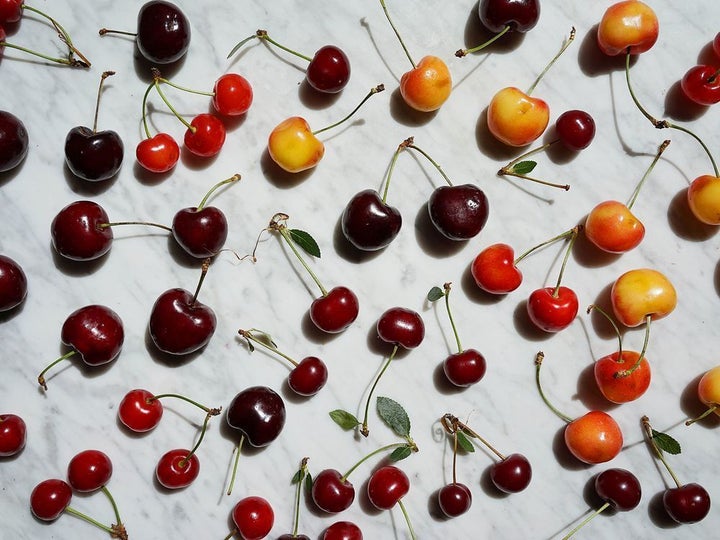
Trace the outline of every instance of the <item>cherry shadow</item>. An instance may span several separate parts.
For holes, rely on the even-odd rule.
[[[139,51],[135,37],[116,34],[107,34],[101,39],[115,39],[123,41],[128,41],[132,43],[132,49],[134,68],[137,77],[142,81],[149,85],[154,81],[153,68],[158,69],[162,77],[166,79],[171,79],[181,70],[185,63],[187,57],[187,53],[173,63],[163,64],[160,68],[154,63],[145,58]]]
[[[299,185],[312,176],[315,171],[315,167],[307,170],[296,173],[287,172],[274,162],[266,147],[262,154],[260,162],[261,168],[266,179],[275,187],[281,189],[290,189]]]
[[[445,374],[443,366],[443,359],[438,359],[438,363],[433,370],[433,384],[438,393],[445,396],[455,395],[459,395],[467,391],[469,387],[459,387],[450,382]]]
[[[414,225],[417,243],[424,253],[432,257],[437,259],[450,257],[456,255],[464,248],[468,241],[466,240],[461,241],[451,240],[442,235],[435,227],[432,222],[428,211],[427,204],[423,204],[416,214]]]
[[[599,338],[604,339],[616,338],[616,333],[611,323],[600,313],[596,310],[592,310],[590,314],[590,322],[595,333]],[[604,286],[600,291],[592,303],[607,313],[612,316],[613,312],[610,296],[614,281]]]
[[[146,328],[144,341],[146,350],[153,361],[158,364],[168,367],[177,368],[188,364],[202,354],[206,346],[192,353],[180,355],[171,354],[160,350],[155,344],[150,334],[149,325]]]
[[[684,240],[695,242],[705,242],[717,234],[718,230],[717,226],[708,225],[701,222],[693,215],[687,200],[687,189],[685,188],[674,195],[669,204],[667,214],[668,224],[675,235]]]
[[[133,175],[140,184],[147,186],[152,186],[161,184],[168,178],[172,176],[175,170],[174,168],[164,173],[156,173],[149,171],[143,167],[136,160],[133,166]]]
[[[342,335],[344,331],[337,333],[328,333],[321,330],[315,325],[310,316],[309,308],[304,314],[301,321],[301,329],[305,337],[311,342],[315,344],[326,344],[336,339]]]
[[[472,274],[472,260],[464,270],[460,280],[460,285],[464,295],[471,302],[481,305],[494,305],[502,301],[509,295],[507,294],[492,294],[485,291],[478,286]]]
[[[344,90],[342,90],[336,93],[326,93],[318,91],[311,86],[305,77],[298,86],[298,92],[299,98],[304,107],[313,110],[319,110],[327,108],[333,105],[338,101]]]
[[[464,47],[457,47],[467,49],[475,47],[486,42],[495,36],[496,34],[485,27],[482,23],[479,17],[479,2],[475,2],[470,8],[464,29],[463,36]],[[525,34],[511,30],[497,41],[475,53],[468,54],[463,58],[468,62],[475,57],[481,57],[491,54],[500,54],[502,55],[511,53],[521,46],[525,38]]]
[[[536,326],[529,317],[527,309],[527,300],[522,300],[517,304],[513,314],[513,320],[514,328],[521,337],[529,341],[536,342],[541,342],[550,339],[555,333],[545,332]]]
[[[97,182],[85,180],[76,176],[69,168],[66,162],[63,166],[63,172],[65,179],[73,193],[89,197],[101,195],[113,186],[116,182],[119,176],[119,172],[112,177],[106,180]]]
[[[579,234],[573,246],[572,252],[573,260],[581,266],[585,268],[595,268],[607,266],[618,260],[622,254],[610,253],[602,250],[595,245],[588,239],[586,234]],[[584,224],[587,218],[587,215],[580,220],[578,224]]]
[[[597,42],[597,37],[598,23],[590,28],[581,41],[579,46],[578,59],[579,66],[584,75],[591,77],[596,77],[619,71],[624,71],[626,59],[626,55],[609,56],[603,53]],[[632,55],[630,61],[631,67],[636,63],[638,55]]]
[[[674,120],[679,121],[690,122],[696,120],[705,114],[709,107],[701,105],[689,99],[682,90],[680,81],[676,81],[668,90],[665,97],[664,106],[664,115]]]
[[[487,118],[488,106],[481,111],[476,124],[475,133],[477,147],[483,154],[490,158],[500,161],[508,161],[516,157],[526,150],[521,148],[509,146],[499,141],[489,130],[487,122]]]
[[[336,222],[333,232],[333,247],[336,253],[343,259],[352,263],[359,264],[365,261],[372,260],[379,256],[392,245],[392,243],[384,248],[373,251],[365,251],[357,248],[347,240],[342,230],[342,212]]]
[[[574,456],[567,447],[564,436],[566,426],[563,426],[559,429],[558,429],[553,437],[552,444],[553,453],[559,465],[564,469],[572,471],[589,470],[592,466],[581,461]],[[558,419],[559,423],[564,421]]]
[[[391,93],[389,101],[390,114],[393,119],[401,125],[414,128],[423,126],[431,122],[437,114],[437,111],[425,112],[415,110],[406,103],[402,96],[398,87]]]
[[[697,393],[698,384],[704,373],[700,373],[686,385],[680,397],[680,407],[682,411],[688,419],[693,419],[698,417],[707,410],[707,406],[700,401]],[[716,414],[711,414],[698,421],[685,429],[699,429],[703,428],[711,430],[714,430],[720,427],[720,417]]]
[[[594,362],[583,368],[578,377],[576,395],[572,397],[578,400],[587,408],[591,410],[600,410],[606,412],[611,411],[619,406],[607,400],[600,391],[595,380],[594,371]]]
[[[59,254],[50,241],[49,249],[52,254],[53,263],[56,269],[68,276],[79,277],[90,275],[102,267],[106,262],[112,249],[102,256],[96,259],[88,261],[77,261],[69,259]]]
[[[29,148],[28,153],[22,161],[18,165],[11,169],[7,171],[0,172],[0,188],[11,181],[16,177],[20,175],[25,164],[28,160],[28,156],[31,150]]]

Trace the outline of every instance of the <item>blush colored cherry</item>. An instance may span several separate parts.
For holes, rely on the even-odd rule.
[[[57,479],[47,479],[36,485],[32,491],[30,497],[30,505],[33,515],[37,518],[44,521],[53,521],[59,517],[68,507],[72,498],[72,489],[70,485],[63,480]]]
[[[93,449],[89,449],[76,454],[70,461],[68,467],[68,482],[75,491],[87,493],[95,491],[106,485],[112,476],[113,469],[112,462],[108,456],[101,451]]]
[[[392,465],[386,465],[376,470],[371,476],[367,485],[367,494],[370,501],[376,508],[383,510],[387,510],[393,507],[403,497],[408,493],[410,486],[409,478],[402,470]]]
[[[494,485],[500,490],[506,493],[516,493],[525,489],[530,483],[532,476],[532,470],[531,465],[527,458],[522,454],[514,453],[507,456],[493,464],[490,469],[490,477]]]
[[[587,112],[580,110],[569,110],[561,114],[556,121],[555,126],[557,136],[560,142],[567,148],[571,150],[578,151],[587,148],[594,138],[596,130],[595,122],[592,116]]]
[[[17,454],[23,450],[26,444],[27,432],[26,424],[20,416],[13,414],[0,414],[0,457],[9,457]]]
[[[184,138],[184,142],[189,151],[198,156],[203,157],[211,157],[217,155],[224,144],[226,137],[226,129],[224,123],[215,115],[208,113],[202,113],[195,116],[191,122],[191,126],[186,132]]]
[[[164,173],[170,171],[176,164],[180,156],[180,150],[178,144],[172,136],[166,133],[159,133],[141,141],[136,148],[136,158],[139,164],[145,169],[154,173]]]
[[[622,361],[619,361],[620,357],[619,353],[615,352],[596,361],[594,368],[594,377],[599,389],[605,398],[614,403],[626,403],[637,399],[644,394],[650,385],[651,377],[650,365],[646,358],[640,359],[640,352],[622,350]],[[636,364],[640,360],[636,368],[625,375],[627,368]]]
[[[689,69],[681,79],[681,88],[684,94],[692,101],[700,105],[709,106],[720,102],[720,74],[717,67],[709,65],[698,65]]]
[[[237,502],[232,511],[232,519],[239,534],[245,540],[260,540],[266,537],[270,532],[274,523],[274,514],[271,504],[265,499],[258,496],[250,496],[244,498]]]
[[[27,154],[29,146],[29,140],[28,133],[23,122],[16,116],[9,112],[0,110],[0,173],[8,171],[15,168],[23,161]],[[0,58],[2,55],[2,48],[0,48]],[[0,42],[4,39],[0,34]]]
[[[21,266],[11,258],[4,255],[0,255],[0,312],[8,311],[20,305],[25,299],[27,295],[27,278]]]
[[[346,239],[355,247],[364,251],[377,251],[389,245],[399,233],[402,225],[402,217],[398,209],[384,202],[377,191],[370,189],[366,189],[353,196],[344,209],[341,219],[342,232]]]
[[[149,391],[142,389],[134,389],[125,394],[118,407],[118,417],[123,424],[132,431],[140,433],[146,432],[155,428],[161,420],[164,410],[162,403]]]
[[[602,52],[610,56],[625,54],[629,55],[640,54],[650,49],[657,40],[659,32],[659,23],[656,15],[650,6],[638,0],[622,0],[608,7],[602,17],[597,30],[597,41]]]
[[[198,476],[200,469],[200,463],[197,455],[186,449],[174,449],[165,453],[159,460],[156,466],[155,473],[158,482],[164,487],[168,489],[180,489],[189,486]]]
[[[483,290],[492,294],[506,294],[518,288],[522,282],[522,273],[515,263],[514,249],[510,245],[503,243],[497,243],[483,249],[473,260],[471,267],[471,274],[476,284]]]
[[[629,270],[616,279],[611,289],[611,302],[616,319],[627,327],[636,327],[650,320],[658,320],[670,314],[675,308],[677,304],[677,293],[673,285],[665,275],[654,269],[643,268]]]
[[[457,517],[465,513],[470,509],[472,502],[472,495],[470,490],[465,484],[454,482],[442,487],[438,492],[438,503],[443,514],[449,518]]]
[[[251,85],[246,78],[236,73],[226,73],[219,77],[216,81],[213,88],[212,105],[219,114],[226,116],[239,116],[245,114],[251,107],[253,100],[253,90]]]
[[[346,521],[339,521],[330,525],[323,533],[322,540],[363,540],[363,535],[361,530],[357,525],[352,522]]]
[[[388,309],[381,315],[376,324],[376,328],[378,336],[381,340],[391,344],[400,346],[406,349],[411,349],[415,348],[421,344],[425,335],[425,329],[423,320],[419,313],[407,308],[397,307],[393,307]]]
[[[113,238],[113,233],[111,227],[107,226],[109,219],[105,210],[99,205],[93,201],[81,200],[72,203],[63,208],[52,221],[51,228],[51,237],[53,245],[58,254],[66,258],[77,261],[87,261],[97,259],[102,256],[110,250]]]
[[[285,424],[286,414],[285,404],[281,396],[269,387],[261,386],[252,386],[238,393],[233,399],[227,409],[226,420],[230,427],[240,432],[243,440],[255,447],[265,447],[275,440],[280,434]]]
[[[328,333],[340,333],[356,320],[359,312],[359,302],[356,295],[349,288],[342,286],[338,286],[333,288],[312,302],[309,313],[312,322],[321,330]]]
[[[338,513],[348,508],[354,500],[355,496],[355,490],[353,485],[335,469],[325,469],[314,476],[311,493],[312,498],[316,506],[325,512],[330,513]]]

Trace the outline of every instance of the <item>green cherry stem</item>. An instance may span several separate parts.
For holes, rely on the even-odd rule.
[[[120,538],[126,540],[128,537],[122,525],[115,527],[108,526],[94,519],[70,506],[67,506],[64,511],[65,512],[81,519],[95,526],[108,533],[115,538]]]
[[[514,159],[499,170],[497,174],[501,176],[511,176],[531,181],[540,184],[561,189],[567,191],[570,189],[570,185],[566,184],[555,183],[529,176],[528,175],[517,171],[516,166],[528,157],[546,150],[551,146],[559,141],[559,138],[529,151]],[[534,168],[534,162],[531,163]]]
[[[159,70],[154,67],[150,69],[153,75],[153,80],[147,90],[143,100],[143,120],[145,124],[147,94],[151,89],[155,89],[162,100],[177,119],[188,129],[193,132],[195,131],[195,127],[190,124],[173,106],[165,95],[161,88],[161,83],[168,81],[162,77]],[[145,128],[149,139],[149,134],[146,123]]]
[[[363,422],[359,432],[366,437],[369,435],[368,422],[369,409],[372,396],[380,379],[391,363],[399,349],[399,345],[395,344],[390,355],[388,357],[374,381],[367,397],[364,412]]]
[[[418,152],[422,155],[435,167],[445,180],[449,186],[453,186],[453,184],[440,165],[427,153],[419,147],[414,144],[414,138],[410,137],[405,141],[406,147],[414,150]]]
[[[298,366],[298,362],[278,349],[267,333],[254,329],[247,330],[239,329],[238,334],[247,340],[251,348],[250,342],[255,343],[269,350],[285,359],[294,366]],[[256,336],[253,332],[257,332],[263,335],[266,339],[266,341]]]
[[[88,67],[77,59],[71,58],[64,58],[52,57],[25,47],[4,41],[0,41],[0,49],[5,48],[5,47],[21,51],[52,62],[65,65],[72,67]]]
[[[643,176],[637,185],[630,198],[627,204],[627,208],[631,210],[645,181],[659,160],[661,156],[665,150],[669,145],[671,141],[669,140],[664,140],[659,147],[657,152],[653,160],[645,172]]]
[[[355,108],[346,116],[340,120],[332,124],[320,129],[312,131],[312,135],[317,135],[321,133],[334,128],[348,120],[360,109],[365,102],[369,100],[372,96],[385,90],[384,84],[379,84],[371,89]]]
[[[46,392],[48,388],[46,383],[45,376],[46,372],[56,365],[74,355],[77,351],[74,349],[69,351],[57,359],[55,360],[42,370],[37,379],[39,385],[40,385]]]
[[[626,55],[625,70],[626,82],[631,98],[636,106],[646,119],[652,123],[655,128],[660,129],[669,128],[684,132],[696,140],[701,146],[710,160],[716,177],[720,176],[720,172],[716,163],[709,149],[706,145],[695,133],[681,125],[675,124],[665,119],[659,120],[652,116],[640,103],[633,89],[630,79],[630,61],[631,55],[628,51]]]
[[[398,500],[398,505],[402,513],[407,524],[410,536],[412,540],[418,539],[415,533],[408,513],[402,499]]]
[[[206,433],[208,424],[213,414],[208,412],[205,417],[201,430],[200,435],[197,441],[186,457],[179,461],[178,464],[179,467],[184,468],[187,464],[188,460],[194,455],[202,442]]]
[[[553,297],[557,298],[559,294],[559,290],[567,263],[574,243],[582,226],[578,225],[573,228],[570,237],[562,263],[556,284],[555,288],[552,295]]]
[[[119,510],[114,498],[107,487],[104,484],[101,488],[101,490],[105,495],[109,501],[113,510],[115,516],[116,522],[116,527],[121,527],[124,529],[121,518],[119,514]]]
[[[584,526],[594,518],[605,510],[610,506],[610,502],[606,502],[595,511],[594,511],[575,527],[564,536],[561,540],[567,540],[570,538]]]
[[[233,450],[235,454],[233,466],[231,476],[226,495],[230,496],[232,492],[234,485],[236,477],[239,461],[241,451],[245,438],[242,434],[238,443]]]
[[[414,442],[399,442],[397,443],[392,443],[379,448],[371,452],[362,458],[357,462],[341,477],[341,481],[345,481],[359,466],[372,457],[378,454],[395,448],[404,447],[410,448],[410,450],[417,453],[418,449]]]
[[[398,158],[400,154],[407,146],[407,139],[397,146],[397,148],[393,154],[388,170],[387,174],[384,180],[385,185],[382,196],[382,202],[386,203],[391,178]]]
[[[201,90],[193,89],[179,85],[163,77],[160,77],[156,79],[158,83],[163,83],[174,88],[185,92],[211,97],[215,96],[214,92],[203,91]]]
[[[540,371],[544,357],[544,353],[541,351],[536,354],[535,361],[535,374],[536,386],[543,401],[548,407],[553,412],[560,418],[567,423],[571,423],[573,419],[560,411],[549,401],[545,394],[540,381]]]
[[[618,363],[623,363],[623,345],[622,336],[618,327],[614,319],[603,309],[599,306],[595,304],[590,304],[585,312],[589,314],[593,310],[599,312],[610,323],[614,330],[618,341]]]
[[[105,80],[110,76],[115,75],[115,71],[106,71],[101,74],[101,78],[97,94],[95,108],[93,126],[93,133],[97,133],[97,128],[99,109],[99,105],[103,87]]]
[[[300,467],[297,478],[297,486],[295,494],[293,527],[292,534],[293,537],[297,536],[299,526],[300,502],[303,486],[308,473],[308,469],[307,465],[309,458],[305,456],[301,461]]]
[[[417,67],[411,56],[401,36],[393,22],[390,16],[388,11],[384,0],[379,0],[384,13],[389,23],[400,43],[405,53],[413,68],[413,69]]]
[[[182,395],[174,393],[165,393],[154,395],[146,400],[149,404],[154,401],[163,399],[168,398],[176,398],[182,400],[195,406],[202,410],[211,416],[218,416],[221,412],[221,408],[211,408],[204,405],[194,400]]]
[[[661,449],[660,449],[655,441],[653,434],[653,430],[647,416],[642,416],[641,421],[642,426],[650,444],[656,456],[663,464],[675,483],[677,487],[681,487],[682,485],[680,481],[670,466],[667,462]]]
[[[562,239],[564,239],[574,234],[575,228],[573,228],[558,235],[552,238],[534,246],[523,253],[514,260],[513,264],[516,265],[528,256],[539,249],[540,249],[556,242]]]
[[[620,378],[628,376],[634,372],[638,368],[642,361],[645,357],[646,352],[649,341],[650,331],[650,324],[652,320],[652,316],[647,314],[646,318],[645,335],[643,345],[640,353],[637,360],[627,369],[616,372],[614,375],[615,378]],[[619,358],[622,360],[622,357]]]
[[[463,351],[463,350],[459,336],[453,316],[450,307],[449,299],[451,288],[451,284],[452,283],[448,282],[443,285],[446,309],[456,342],[457,348],[459,353]]]
[[[239,181],[241,178],[241,174],[237,173],[232,176],[215,184],[205,195],[201,201],[196,208],[198,211],[203,209],[209,198],[216,190],[225,185],[233,183]]]
[[[210,266],[211,259],[208,258],[203,261],[201,268],[201,274],[195,291],[192,299],[190,303],[191,306],[195,305],[198,296],[201,288]]]
[[[551,60],[546,66],[525,93],[529,96],[533,92],[537,85],[544,76],[574,40],[576,33],[575,27],[572,27],[568,38],[564,42],[561,48],[555,56]]]
[[[227,56],[229,58],[246,43],[253,39],[258,39],[266,41],[283,50],[308,62],[313,61],[310,57],[300,53],[281,44],[272,39],[268,34],[266,30],[258,29],[255,34],[245,38],[235,45]]]
[[[110,222],[106,223],[98,224],[98,227],[102,229],[103,228],[111,227],[123,225],[143,225],[155,227],[162,229],[169,232],[172,232],[172,228],[168,226],[161,224],[152,222],[138,221],[119,221],[117,222]]]
[[[511,25],[506,25],[501,31],[485,42],[481,44],[471,48],[464,49],[460,49],[455,52],[455,56],[461,58],[469,54],[477,52],[485,48],[493,43],[504,35],[511,30]]]
[[[714,404],[707,409],[701,414],[697,417],[687,420],[685,423],[686,426],[690,426],[694,423],[703,419],[715,412],[720,406],[720,405]]]

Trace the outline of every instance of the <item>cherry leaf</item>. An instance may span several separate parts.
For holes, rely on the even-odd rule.
[[[297,229],[289,229],[291,239],[306,252],[313,257],[320,258],[321,254],[320,248],[314,238],[307,232]]]
[[[430,290],[427,295],[427,300],[431,302],[434,302],[438,300],[443,297],[444,297],[445,293],[444,292],[441,288],[437,286],[433,286]]]
[[[531,172],[535,168],[537,164],[535,161],[522,161],[515,164],[512,168],[512,172],[519,174],[527,174]]]
[[[665,433],[659,432],[653,429],[652,432],[652,437],[657,446],[662,450],[672,455],[676,455],[681,453],[681,447],[677,440],[676,440],[671,436]]]
[[[308,472],[305,477],[305,489],[309,494],[312,490],[313,480],[311,474]]]
[[[292,484],[296,484],[302,481],[302,480],[304,476],[304,469],[299,469],[294,475],[291,481]]]
[[[463,432],[458,430],[456,433],[457,437],[458,445],[460,448],[466,452],[471,453],[475,451],[474,445],[472,443]]]
[[[398,403],[390,398],[379,396],[377,399],[377,406],[378,414],[383,420],[398,436],[406,438],[410,437],[410,420],[404,408]]]
[[[336,409],[329,413],[331,419],[343,429],[348,430],[354,429],[360,423],[356,417],[350,413],[341,409]]]
[[[409,446],[402,446],[397,448],[390,454],[389,459],[390,461],[395,462],[400,461],[406,458],[411,455],[412,451]]]

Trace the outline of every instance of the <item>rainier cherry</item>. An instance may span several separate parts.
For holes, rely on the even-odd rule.
[[[687,426],[709,415],[714,413],[720,416],[720,366],[716,366],[703,374],[698,384],[697,392],[699,400],[708,407],[701,415],[696,418],[686,421]]]
[[[28,133],[24,124],[18,117],[9,112],[0,110],[0,173],[10,171],[22,163],[26,156],[29,148],[29,142]],[[0,30],[0,41],[2,41],[2,33]],[[0,58],[2,54],[0,47]]]
[[[649,5],[637,0],[624,0],[611,5],[604,13],[597,30],[597,38],[598,44],[603,53],[610,56],[614,56],[622,54],[640,54],[650,49],[657,40],[659,32],[659,24],[656,14]]]
[[[654,269],[641,268],[628,271],[617,278],[612,287],[610,293],[613,310],[617,319],[627,327],[636,327],[650,319],[657,320],[666,316],[675,309],[677,302],[677,294],[675,288],[666,276]]]
[[[8,311],[20,305],[25,299],[27,295],[27,278],[21,266],[15,261],[9,257],[0,254],[0,312]]]
[[[0,414],[0,458],[9,457],[17,454],[23,450],[26,444],[27,430],[25,422],[20,416],[13,414]]]

